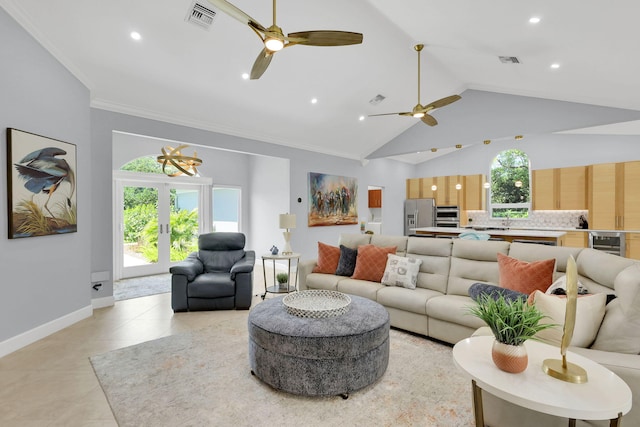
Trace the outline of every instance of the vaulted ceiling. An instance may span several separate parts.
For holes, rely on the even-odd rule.
[[[187,22],[194,0],[63,0],[44,2],[40,0],[0,0],[1,5],[91,90],[91,106],[354,159],[390,157],[415,163],[429,158],[429,148],[440,148],[440,154],[458,143],[466,146],[518,134],[539,134],[566,131],[640,135],[640,58],[637,54],[640,31],[635,19],[640,15],[640,2],[625,0],[604,3],[577,0],[521,2],[510,0],[463,0],[455,1],[415,0],[393,1],[379,0],[280,0],[277,4],[277,23],[287,33],[309,30],[340,30],[364,33],[363,44],[338,47],[293,46],[277,54],[263,76],[257,80],[243,80],[263,46],[252,30],[224,13],[217,13],[209,29]],[[400,116],[366,117],[371,114],[410,111],[417,102],[417,58],[413,45],[424,42],[421,65],[421,104],[453,94],[461,94],[462,100],[432,112],[439,124],[432,128],[413,118]],[[272,22],[271,0],[231,0],[234,5],[268,27]],[[501,63],[499,56],[517,57],[519,63]],[[386,98],[376,106],[368,102],[380,94]],[[220,12],[207,0],[196,0],[205,7]],[[129,37],[132,30],[142,34],[138,42]],[[541,18],[538,24],[529,23],[531,17]]]

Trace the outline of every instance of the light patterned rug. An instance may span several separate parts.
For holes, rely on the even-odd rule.
[[[377,383],[352,394],[346,401],[339,397],[316,398],[296,396],[274,390],[249,373],[246,317],[221,322],[209,328],[159,339],[92,357],[91,362],[120,426],[404,426],[473,426],[470,381],[464,379],[453,364],[451,348],[398,330],[391,330],[390,359],[387,371]]]

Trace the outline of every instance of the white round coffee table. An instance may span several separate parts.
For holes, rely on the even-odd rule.
[[[632,393],[627,384],[615,374],[601,365],[575,353],[567,352],[567,360],[587,370],[588,382],[581,384],[570,383],[553,378],[543,371],[542,364],[545,359],[561,359],[560,351],[558,347],[531,340],[525,342],[529,360],[528,368],[520,374],[512,374],[499,370],[492,361],[491,348],[494,340],[494,336],[479,336],[465,339],[455,345],[453,351],[454,362],[472,381],[475,418],[477,426],[484,426],[481,389],[504,400],[529,409],[548,414],[569,419],[569,425],[575,425],[575,420],[610,420],[610,426],[617,426],[623,415],[630,411],[632,404]]]

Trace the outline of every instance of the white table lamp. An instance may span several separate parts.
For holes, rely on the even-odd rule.
[[[283,232],[285,242],[285,246],[282,252],[283,255],[288,255],[293,253],[290,243],[290,238],[291,234],[289,230],[296,228],[296,215],[287,213],[288,214],[279,214],[279,228],[287,230]]]

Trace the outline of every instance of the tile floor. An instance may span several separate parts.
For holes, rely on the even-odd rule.
[[[105,396],[89,362],[90,356],[185,331],[206,327],[217,321],[236,316],[248,317],[248,311],[226,311],[179,313],[174,314],[170,306],[170,292],[156,295],[116,302],[114,306],[95,310],[92,316],[69,327],[0,359],[0,426],[6,427],[59,426],[72,427],[117,426]],[[264,286],[261,281],[253,288],[256,293],[263,292]],[[254,299],[254,305],[262,300],[257,295]]]

